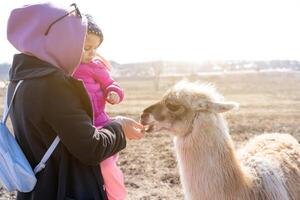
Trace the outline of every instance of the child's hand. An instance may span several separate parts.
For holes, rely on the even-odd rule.
[[[114,104],[118,104],[120,102],[120,98],[118,94],[116,92],[112,91],[108,93],[106,101],[107,100],[109,103]]]

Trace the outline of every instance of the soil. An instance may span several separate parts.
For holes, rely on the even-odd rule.
[[[240,103],[240,110],[227,113],[225,117],[227,120],[231,135],[235,143],[236,148],[243,146],[248,139],[255,135],[267,132],[280,132],[289,133],[300,140],[300,72],[259,72],[255,73],[226,73],[219,75],[195,75],[185,78],[195,81],[202,81],[214,83],[216,87],[224,96],[226,100],[234,101]],[[163,132],[147,134],[143,139],[136,141],[128,141],[126,149],[120,152],[119,165],[124,173],[125,177],[125,183],[128,188],[128,200],[179,200],[183,199],[183,194],[180,183],[180,178],[178,172],[178,166],[175,155],[173,141],[173,137],[167,133]],[[125,100],[120,105],[112,106],[108,106],[107,111],[111,116],[120,115],[124,115],[139,120],[139,116],[143,109],[160,99],[163,93],[172,85],[183,77],[165,77],[160,79],[159,86],[159,90],[155,90],[155,85],[154,80],[150,79],[136,80],[117,80],[124,89],[126,96]],[[14,193],[10,195],[2,189],[0,191],[0,199],[15,199]]]

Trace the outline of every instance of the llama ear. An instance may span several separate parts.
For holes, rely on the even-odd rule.
[[[239,106],[238,103],[234,102],[214,102],[206,101],[208,102],[203,102],[200,104],[199,105],[197,111],[209,111],[217,113],[221,113],[226,112],[233,109],[238,109]]]

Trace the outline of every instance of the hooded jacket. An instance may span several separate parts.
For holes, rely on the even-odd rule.
[[[37,183],[33,191],[29,193],[18,193],[17,199],[43,200],[66,199],[95,199],[99,200],[106,199],[106,194],[104,190],[102,177],[99,167],[99,163],[103,160],[115,154],[126,146],[126,140],[120,125],[114,122],[103,128],[98,130],[93,126],[92,108],[87,94],[81,81],[76,80],[71,77],[64,75],[63,71],[34,57],[23,54],[15,55],[13,65],[10,71],[10,76],[11,84],[9,85],[8,96],[10,100],[18,80],[24,80],[17,92],[12,107],[10,115],[15,135],[17,140],[33,169],[37,165],[57,135],[60,137],[61,141],[48,161],[44,170],[37,174]]]
[[[87,27],[87,21],[84,15],[80,16],[75,12],[74,7],[66,7],[66,8],[50,3],[42,3],[38,4],[28,5],[12,10],[7,23],[7,38],[12,45],[19,51],[28,55],[32,55],[57,67],[63,69],[66,74],[72,74],[75,69],[79,64],[83,49]]]
[[[99,169],[99,162],[115,154],[126,146],[126,140],[120,124],[114,122],[98,130],[93,125],[93,119],[92,108],[87,94],[81,81],[76,80],[69,76],[75,69],[79,62],[83,47],[86,29],[86,25],[81,18],[72,14],[68,15],[52,25],[48,35],[45,35],[45,30],[56,20],[70,11],[50,4],[37,4],[15,9],[11,13],[8,23],[7,36],[12,45],[22,52],[14,57],[12,66],[10,70],[10,81],[8,92],[8,102],[11,97],[16,85],[19,80],[24,80],[17,92],[11,109],[10,116],[16,138],[33,169],[38,164],[56,136],[58,135],[61,140],[42,171],[37,174],[37,183],[33,191],[29,193],[17,193],[17,200],[61,200],[65,199],[94,200],[107,200],[101,173]]]

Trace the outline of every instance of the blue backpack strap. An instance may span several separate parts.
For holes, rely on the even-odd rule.
[[[43,168],[44,170],[47,161],[57,146],[60,141],[60,139],[57,135],[56,137],[44,155],[40,162],[34,169],[34,173],[36,174],[42,170]],[[17,91],[17,90],[23,81],[24,80],[20,80],[17,84],[13,94],[10,102],[8,107],[7,104],[7,94],[6,92],[6,96],[4,100],[5,101],[4,106],[4,110],[2,119],[2,123],[4,123],[5,124],[9,115],[9,112],[11,108],[13,100]]]
[[[38,165],[34,168],[34,173],[36,174],[45,168],[46,164],[47,161],[53,152],[60,141],[60,139],[57,135],[56,137],[50,146],[47,151],[44,155],[42,159]]]
[[[7,102],[7,97],[8,99],[7,94],[8,90],[7,89],[6,95],[4,99],[5,103],[4,101],[4,109],[2,119],[2,123],[6,124],[7,119],[9,114],[10,108],[11,110],[12,103],[18,88],[23,81],[24,80],[20,80],[17,84],[13,94],[11,98],[11,100],[8,107]]]

